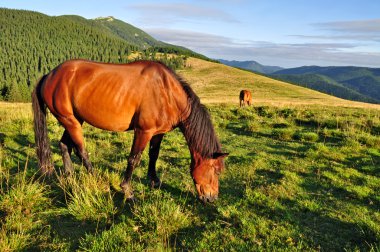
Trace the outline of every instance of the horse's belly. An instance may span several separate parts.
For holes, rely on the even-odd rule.
[[[130,127],[131,123],[134,113],[134,109],[130,107],[131,108],[122,108],[102,105],[100,106],[97,104],[89,104],[86,106],[81,106],[76,109],[76,112],[81,119],[95,127],[107,130],[114,131],[126,131]]]
[[[83,119],[92,126],[106,130],[113,131],[125,131],[129,129],[131,123],[131,119],[125,116],[119,115],[115,116],[109,115],[106,115],[102,116],[87,116]]]

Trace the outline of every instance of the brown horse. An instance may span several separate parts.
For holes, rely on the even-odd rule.
[[[161,184],[156,172],[156,163],[161,142],[165,133],[177,127],[181,129],[188,144],[191,155],[190,171],[200,199],[205,202],[217,199],[219,187],[218,177],[224,166],[224,157],[228,155],[222,152],[207,110],[188,84],[167,67],[160,63],[149,61],[139,61],[124,65],[98,63],[81,60],[72,60],[63,63],[41,78],[32,95],[35,136],[39,166],[43,174],[50,175],[54,169],[51,159],[51,152],[47,134],[46,111],[46,106],[65,129],[59,144],[66,173],[71,173],[73,169],[70,157],[73,147],[87,169],[91,171],[92,167],[85,149],[81,124],[86,122],[98,128],[111,131],[121,131],[134,130],[134,138],[125,174],[121,186],[127,198],[133,198],[133,191],[130,183],[133,170],[138,165],[142,153],[148,142],[150,142],[148,176],[153,187]]]
[[[240,107],[245,106],[246,103],[248,106],[252,104],[252,95],[250,91],[248,90],[241,90],[240,93],[239,97],[240,99]]]

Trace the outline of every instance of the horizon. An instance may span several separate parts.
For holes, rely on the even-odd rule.
[[[278,0],[264,1],[228,0],[218,1],[214,0],[202,1],[198,0],[178,1],[172,1],[166,0],[159,3],[148,1],[140,1],[136,4],[131,1],[122,1],[118,0],[90,2],[89,0],[75,1],[70,0],[56,3],[48,2],[26,2],[19,0],[6,0],[0,3],[0,7],[36,11],[50,16],[71,15],[78,15],[88,19],[111,16],[136,27],[146,32],[156,39],[165,42],[185,47],[213,59],[217,59],[241,61],[255,61],[263,65],[276,66],[287,68],[306,66],[350,66],[380,68],[380,60],[380,2],[364,0],[359,4],[354,0],[332,2],[325,0],[305,4],[303,0],[283,1]]]

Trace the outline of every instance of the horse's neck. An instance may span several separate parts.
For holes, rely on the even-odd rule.
[[[192,160],[198,160],[201,156],[199,150],[196,149],[196,143],[191,139],[193,132],[190,131],[194,130],[190,128],[185,122],[181,122],[181,123],[179,126],[179,127],[183,134],[186,140],[191,156]]]

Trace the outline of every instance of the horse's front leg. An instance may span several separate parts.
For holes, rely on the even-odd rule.
[[[150,184],[152,188],[157,188],[161,186],[161,182],[157,175],[156,170],[156,162],[158,158],[159,154],[160,147],[164,134],[158,134],[160,135],[155,135],[151,140],[150,142],[149,155],[148,178],[150,180]]]
[[[139,130],[135,130],[134,138],[130,154],[128,158],[128,163],[127,168],[124,175],[124,178],[120,185],[127,199],[133,199],[134,197],[133,190],[131,184],[131,180],[133,171],[135,168],[140,162],[142,153],[148,143],[152,137],[152,133],[145,131]]]

